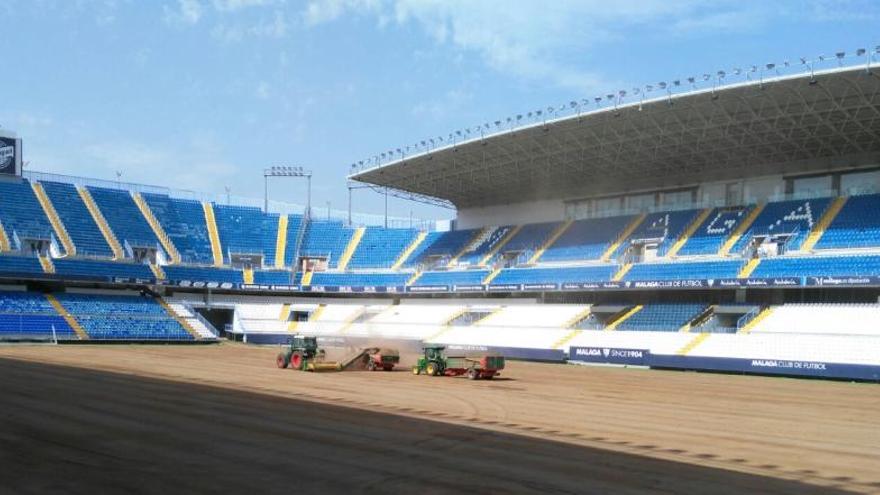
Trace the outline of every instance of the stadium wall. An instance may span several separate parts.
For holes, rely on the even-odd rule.
[[[487,225],[518,225],[528,223],[536,223],[562,220],[565,215],[565,205],[563,200],[552,200],[550,201],[540,201],[506,205],[496,205],[487,207],[471,208],[462,209],[458,211],[457,228],[461,229],[480,228]]]

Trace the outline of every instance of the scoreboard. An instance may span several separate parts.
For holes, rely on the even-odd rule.
[[[21,175],[22,163],[22,141],[13,133],[0,129],[0,175],[13,175],[17,176]]]

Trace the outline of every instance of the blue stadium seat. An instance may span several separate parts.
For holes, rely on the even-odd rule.
[[[739,225],[748,215],[753,207],[743,207],[727,207],[714,209],[706,219],[696,230],[680,249],[678,253],[679,256],[700,255],[716,255],[721,247]]]
[[[543,254],[539,261],[540,262],[576,261],[583,260],[598,260],[613,242],[619,237],[622,232],[633,220],[634,216],[619,216],[615,217],[581,220],[573,223]]]
[[[243,271],[227,268],[204,267],[173,265],[163,267],[167,280],[177,282],[181,281],[226,283],[239,284],[243,283]]]
[[[41,265],[37,257],[31,256],[12,254],[0,254],[0,273],[9,275],[32,276],[39,276],[44,273]]]
[[[353,234],[353,229],[344,226],[340,220],[311,220],[308,224],[302,244],[300,256],[325,257],[328,261],[328,268],[334,268],[338,266],[339,258],[345,250]]]
[[[844,206],[831,223],[814,247],[816,249],[832,249],[869,248],[880,247],[880,197],[880,193],[862,196],[855,196],[848,198]]]
[[[0,295],[0,340],[50,339],[53,335],[60,340],[69,340],[78,338],[64,318],[60,316],[44,295],[40,293],[28,292],[8,292],[2,291]]]
[[[348,269],[377,268],[390,268],[401,254],[414,240],[418,234],[417,230],[404,228],[394,229],[396,228],[367,227],[348,265]]]
[[[98,340],[143,340],[182,341],[193,340],[192,335],[188,332],[154,299],[150,297],[115,295],[75,294],[55,294],[65,309],[74,317],[91,339]]]
[[[828,197],[819,199],[796,200],[768,203],[748,229],[732,248],[731,253],[741,253],[753,237],[761,235],[793,234],[785,247],[790,251],[797,250],[809,234],[815,223],[818,222],[831,201]]]
[[[615,265],[600,265],[598,266],[591,266],[548,268],[512,268],[502,270],[491,283],[496,284],[542,284],[557,283],[555,284],[610,281],[619,267]]]
[[[406,273],[347,273],[315,272],[311,281],[311,286],[323,286],[378,287],[383,287],[404,286],[406,282],[411,275]]]
[[[750,276],[754,278],[783,277],[830,276],[880,276],[880,255],[857,255],[853,256],[817,256],[764,258]]]
[[[409,256],[403,265],[404,268],[412,268],[417,266],[426,250],[427,250],[445,233],[435,231],[433,232],[428,232],[425,238],[422,242]]]
[[[260,208],[240,206],[221,205],[214,203],[214,212],[221,244],[224,251],[224,261],[229,263],[229,254],[257,254],[262,255],[266,266],[272,266],[274,262],[274,255],[277,236],[278,222],[278,213],[264,214]]]
[[[136,204],[129,191],[89,186],[88,189],[101,212],[120,244],[124,246],[126,242],[133,247],[154,248],[159,248],[159,242],[154,232]]]
[[[105,281],[117,278],[138,279],[152,282],[156,278],[147,265],[139,263],[117,261],[119,262],[82,259],[68,259],[64,258],[54,260],[56,275],[64,278],[100,280]]]
[[[75,247],[78,256],[112,257],[113,253],[74,185],[48,181],[40,181],[44,189],[66,229]]]
[[[738,259],[732,260],[702,261],[690,261],[659,263],[644,263],[634,264],[630,270],[625,274],[623,280],[632,281],[668,280],[689,279],[697,280],[721,278],[736,278],[745,261]]]
[[[708,307],[702,303],[689,304],[657,303],[659,304],[647,304],[640,310],[625,320],[617,327],[617,331],[677,331],[702,313]]]
[[[512,225],[506,225],[492,229],[482,236],[480,240],[476,244],[466,251],[462,253],[458,259],[457,264],[462,265],[478,265],[482,259],[486,257],[489,252],[511,231],[516,227]]]
[[[467,229],[463,230],[447,231],[433,237],[433,241],[423,249],[419,255],[410,257],[413,261],[408,266],[417,266],[432,260],[439,260],[438,265],[443,265],[464,249],[469,242],[471,242],[478,232],[478,229]]]
[[[290,271],[284,270],[254,270],[254,283],[262,285],[291,285],[293,282],[293,275]]]
[[[181,261],[185,263],[204,264],[213,264],[213,255],[203,207],[200,201],[171,198],[167,195],[148,193],[144,193],[143,197],[181,256]]]
[[[452,286],[455,285],[480,285],[489,273],[489,270],[460,270],[458,271],[447,271],[425,272],[415,281],[414,286],[423,286],[446,285]]]
[[[659,239],[660,243],[657,250],[657,256],[664,256],[671,246],[682,234],[700,212],[700,210],[683,210],[679,211],[653,213],[647,215],[636,229],[621,244],[614,256],[619,256],[634,242]]]
[[[499,255],[513,253],[518,253],[516,262],[521,264],[527,262],[532,256],[546,241],[561,224],[558,222],[543,222],[545,223],[526,224],[507,242],[499,252]]]
[[[14,243],[15,235],[20,239],[48,240],[52,238],[53,230],[28,180],[2,179],[0,183],[0,221],[11,243]],[[14,244],[13,249],[18,248]]]
[[[285,267],[292,267],[295,263],[297,240],[301,234],[301,230],[307,225],[303,220],[303,216],[296,214],[288,214],[288,227],[286,240],[285,257]]]

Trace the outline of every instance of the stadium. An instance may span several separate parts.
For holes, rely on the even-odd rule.
[[[150,491],[288,490],[395,492],[422,485],[438,492],[700,493],[875,493],[880,490],[876,387],[880,374],[880,93],[878,49],[839,55],[828,67],[767,66],[676,81],[605,95],[474,127],[354,163],[348,181],[456,210],[451,229],[315,215],[311,208],[271,208],[199,198],[186,191],[21,170],[22,135],[0,133],[0,331],[4,397],[18,397],[5,410],[3,462],[21,473],[14,484],[34,491],[127,490],[135,479]],[[336,360],[357,348],[395,346],[407,373],[293,373],[275,368],[274,355],[295,335],[313,337]],[[429,378],[408,373],[424,346],[442,347],[452,355],[501,355],[510,362],[493,381]],[[268,169],[265,174],[304,176],[307,171]],[[134,425],[131,416],[146,409],[151,415]]]

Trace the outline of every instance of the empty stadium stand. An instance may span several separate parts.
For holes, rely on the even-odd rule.
[[[203,264],[210,264],[213,260],[210,242],[202,206],[198,201],[173,198],[166,195],[150,193],[144,193],[143,197],[180,254],[182,261],[186,263]]]
[[[20,249],[20,241],[26,239],[49,241],[53,236],[53,230],[28,180],[1,180],[0,185],[0,221],[10,242],[11,249]]]
[[[411,285],[418,286],[436,286],[475,285],[482,284],[484,279],[491,273],[487,270],[453,270],[449,271],[425,272]]]
[[[383,268],[391,268],[400,255],[413,241],[418,233],[415,229],[386,229],[379,227],[367,227],[362,238],[358,244],[348,265],[348,269]]]
[[[669,262],[657,262],[636,264],[624,275],[623,280],[666,280],[689,279],[730,278],[736,278],[744,261],[740,259],[733,260],[691,261]]]
[[[54,295],[68,313],[79,323],[90,339],[95,340],[150,340],[177,341],[194,340],[193,335],[188,331],[154,299],[150,297],[137,296],[59,293]]]
[[[48,181],[40,181],[48,197],[56,207],[57,212],[69,235],[76,248],[77,255],[104,257],[110,258],[113,254],[110,248],[74,186],[70,184]]]
[[[875,248],[880,247],[880,196],[876,194],[857,196],[848,198],[846,202],[814,247],[816,250],[829,249]]]
[[[502,270],[500,274],[493,279],[492,283],[497,284],[556,284],[609,281],[618,269],[618,265],[606,265],[565,267],[535,268],[515,268]]]
[[[336,268],[342,254],[348,245],[354,232],[351,228],[345,227],[340,220],[311,220],[303,238],[300,253],[300,257],[313,257],[326,259],[330,268]]]
[[[749,228],[732,247],[731,253],[741,253],[752,239],[758,236],[786,236],[786,250],[797,251],[814,226],[819,220],[831,201],[828,197],[818,199],[784,201],[767,204],[760,213]]]
[[[720,250],[723,243],[747,217],[752,208],[748,207],[726,207],[714,209],[683,245],[677,254],[681,256],[698,255],[714,255]]]
[[[852,255],[848,256],[818,256],[763,258],[750,276],[754,277],[797,277],[820,276],[880,276],[880,255]]]
[[[545,262],[580,261],[589,260],[598,260],[615,240],[617,240],[626,227],[634,220],[634,216],[620,216],[604,218],[575,221],[553,244],[548,247],[538,261]]]
[[[616,327],[617,331],[678,331],[705,310],[706,304],[687,304],[659,303],[643,305],[640,310],[634,313]]]
[[[56,310],[49,301],[46,296],[40,293],[0,291],[0,340],[49,340],[55,338],[59,340],[74,340],[79,338],[67,322]]]
[[[132,247],[141,247],[154,249],[159,247],[160,242],[132,198],[131,193],[127,191],[98,187],[88,187],[89,192],[119,243],[124,247],[126,243]]]

